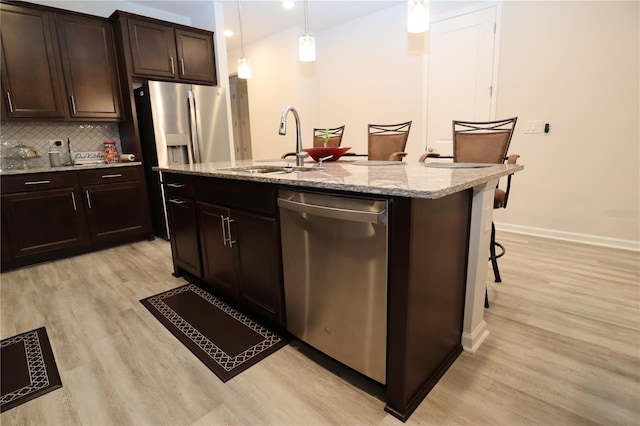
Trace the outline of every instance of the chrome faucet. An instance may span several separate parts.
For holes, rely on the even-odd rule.
[[[301,133],[299,116],[296,110],[291,106],[286,106],[282,112],[280,124],[278,133],[281,135],[286,135],[286,120],[287,116],[290,111],[293,113],[295,119],[296,127],[296,166],[304,166],[304,158],[308,157],[308,153],[302,151]]]

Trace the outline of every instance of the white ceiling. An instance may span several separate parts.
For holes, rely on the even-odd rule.
[[[304,29],[304,8],[302,0],[296,0],[294,8],[289,10],[283,9],[281,0],[240,0],[242,18],[243,36],[245,45],[291,27],[297,26]],[[308,0],[308,16],[309,30],[311,34],[378,11],[404,3],[407,0],[354,0],[350,1],[332,0]],[[184,16],[192,17],[200,13],[204,2],[209,2],[213,0],[188,0],[184,1],[146,0],[128,0],[132,3],[136,3]],[[240,44],[237,0],[222,0],[225,20],[225,29],[231,29],[235,35],[227,39],[227,46],[228,50],[239,48]]]

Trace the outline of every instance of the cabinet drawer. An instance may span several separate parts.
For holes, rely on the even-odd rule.
[[[82,171],[80,173],[80,181],[81,185],[89,185],[105,183],[109,183],[129,181],[142,179],[141,168],[136,166],[137,167],[125,167],[103,168],[94,170]]]
[[[188,198],[193,197],[194,192],[193,187],[193,183],[192,176],[188,175],[174,174],[167,173],[163,173],[162,177],[163,183],[165,189],[165,193],[169,196],[186,197]]]
[[[276,197],[277,193],[275,185],[265,183],[213,178],[200,177],[193,180],[196,200],[264,214],[271,216],[275,216],[276,212]]]
[[[4,176],[0,179],[1,185],[2,194],[51,189],[74,187],[77,183],[77,178],[76,173],[72,172],[61,172],[39,173]]]

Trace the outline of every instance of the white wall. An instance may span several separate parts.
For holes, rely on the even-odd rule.
[[[282,110],[288,105],[293,105],[300,116],[303,146],[311,146],[309,139],[317,105],[315,99],[316,88],[308,75],[314,71],[309,68],[309,64],[301,64],[297,57],[297,40],[304,30],[297,28],[292,28],[245,46],[245,55],[251,62],[253,77],[247,81],[249,96],[249,111],[251,123],[252,155],[254,159],[270,159],[279,158],[283,153],[295,151],[296,143],[295,121],[291,113],[287,119],[287,133],[284,137],[277,133]],[[238,50],[229,54],[230,75],[237,72],[237,62],[242,53]]]
[[[300,63],[297,57],[297,39],[304,31],[300,28],[293,28],[245,46],[245,55],[252,61],[253,77],[248,81],[253,159],[278,158],[282,153],[295,151],[295,135],[292,118],[288,119],[287,136],[277,135],[280,113],[285,106],[293,105],[301,116],[303,147],[312,147],[312,128],[346,126],[342,146],[352,146],[352,151],[367,154],[367,124],[390,124],[414,120],[407,147],[415,162],[424,148],[424,135],[422,129],[422,97],[415,94],[422,92],[422,65],[424,58],[424,36],[409,35],[406,31],[406,6],[403,4],[321,32],[311,32],[316,39],[317,61],[313,63]],[[230,75],[236,72],[236,62],[242,53],[235,51],[229,54]]]
[[[639,3],[635,2],[505,2],[503,6],[503,22],[497,105],[497,115],[501,117],[519,115],[519,124],[509,152],[521,154],[525,170],[514,177],[508,209],[496,212],[495,220],[505,228],[601,243],[637,247],[640,240],[640,176]],[[523,135],[524,121],[538,119],[550,122],[550,134]]]
[[[424,47],[425,35],[413,35],[406,32],[406,5],[402,4],[324,31],[317,36],[316,86],[318,110],[311,124],[318,128],[346,125],[342,145],[351,147],[358,153],[367,154],[367,124],[390,124],[413,121],[406,150],[410,155],[405,161],[415,162],[424,150],[425,136],[422,128],[423,108],[422,104]],[[312,130],[305,132],[310,147]]]

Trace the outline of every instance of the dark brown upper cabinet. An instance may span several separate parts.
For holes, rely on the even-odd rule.
[[[131,55],[132,71],[135,76],[216,84],[217,80],[216,75],[212,32],[179,26],[165,22],[137,17],[129,17],[127,21]]]
[[[49,119],[57,121],[118,121],[121,117],[121,99],[112,32],[107,19],[72,13],[62,13],[60,9],[39,6],[27,7],[20,5],[1,3],[2,87],[2,119]]]
[[[75,118],[100,119],[119,119],[121,115],[120,93],[111,26],[108,21],[72,15],[56,14],[61,60],[67,93],[70,117]]]
[[[1,66],[2,104],[2,119],[17,118],[64,118],[66,110],[64,103],[64,90],[61,79],[62,71],[58,60],[56,35],[53,14],[45,11],[5,4],[0,4],[2,62]]]
[[[178,56],[178,66],[179,78],[189,80],[194,80],[215,83],[217,82],[215,67],[214,51],[213,46],[213,34],[176,29],[175,31],[177,52]]]

